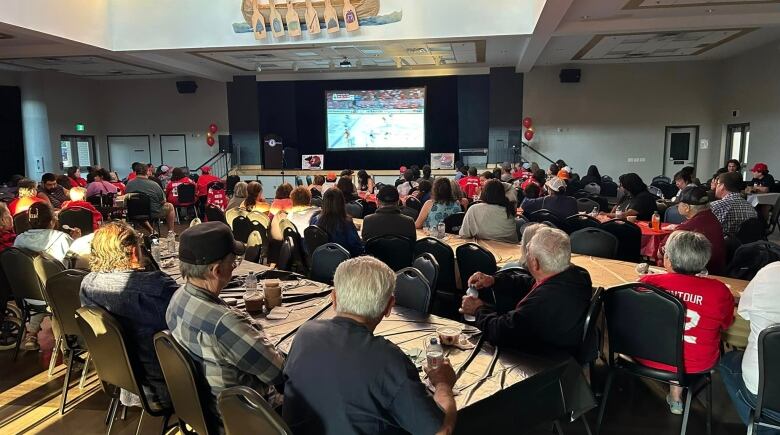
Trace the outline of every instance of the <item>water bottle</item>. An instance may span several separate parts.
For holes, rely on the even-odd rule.
[[[596,217],[599,215],[599,207],[597,206],[595,206],[589,215],[595,218]]]
[[[651,219],[652,228],[657,231],[661,230],[660,229],[660,216],[658,212],[657,211],[653,213],[652,220]]]
[[[479,294],[477,289],[473,286],[469,286],[468,291],[467,289],[466,295],[474,298],[478,298]],[[475,316],[471,315],[464,315],[464,319],[469,322],[473,322],[476,320]]]
[[[153,240],[151,246],[151,254],[153,259],[155,263],[159,265],[161,261],[161,256],[159,243],[155,240]]]
[[[246,293],[247,292],[252,292],[256,291],[257,287],[257,278],[254,272],[250,272],[247,276],[245,282]]]
[[[443,364],[444,357],[444,353],[443,348],[439,341],[438,337],[431,337],[426,350],[426,356],[428,365],[430,369],[436,369]]]
[[[446,225],[443,223],[445,222],[440,222],[437,226],[437,237],[440,238],[444,238],[446,233]]]

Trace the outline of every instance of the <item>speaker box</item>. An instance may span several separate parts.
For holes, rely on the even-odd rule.
[[[177,91],[181,94],[192,94],[196,93],[198,87],[196,81],[176,81]]]
[[[228,153],[233,153],[233,146],[232,135],[218,135],[219,148],[219,152]]]
[[[559,77],[561,83],[579,83],[581,79],[581,69],[561,69]]]

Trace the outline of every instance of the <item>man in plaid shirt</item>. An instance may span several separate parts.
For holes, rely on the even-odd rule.
[[[739,193],[742,185],[742,181],[739,173],[722,173],[718,178],[715,193],[718,200],[711,203],[710,207],[713,213],[721,224],[724,236],[733,235],[737,233],[741,224],[749,219],[757,217],[757,212]]]
[[[187,283],[174,294],[167,309],[166,320],[173,336],[188,352],[210,387],[213,399],[210,403],[211,416],[219,418],[216,403],[217,396],[224,389],[237,385],[249,386],[265,396],[269,391],[269,386],[281,384],[283,359],[266,337],[262,330],[251,323],[250,319],[240,312],[234,310],[219,298],[219,293],[229,282],[236,265],[236,257],[244,253],[244,245],[234,240],[230,228],[222,222],[208,222],[190,228],[181,233],[179,250],[180,270]]]

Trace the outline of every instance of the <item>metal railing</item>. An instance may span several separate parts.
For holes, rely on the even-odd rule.
[[[196,168],[200,168],[207,165],[212,167],[211,174],[220,178],[225,178],[230,172],[233,167],[232,155],[230,153],[220,152],[211,157],[211,158]]]

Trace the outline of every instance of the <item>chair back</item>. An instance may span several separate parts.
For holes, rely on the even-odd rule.
[[[77,228],[81,230],[82,235],[90,234],[94,231],[93,220],[93,216],[91,211],[83,208],[71,208],[60,211],[58,215],[58,220],[61,229],[63,225],[67,225],[72,228]]]
[[[614,219],[601,224],[600,228],[614,235],[619,240],[616,258],[620,260],[638,263],[640,261],[641,243],[642,233],[640,228],[635,224],[623,219]]]
[[[618,184],[612,181],[607,181],[603,180],[601,186],[601,190],[600,195],[606,197],[616,197],[618,192]]]
[[[463,212],[455,213],[446,217],[443,221],[445,225],[445,232],[451,234],[458,234],[462,225],[465,215],[464,211]]]
[[[631,283],[607,289],[604,295],[604,310],[609,342],[609,359],[610,365],[614,364],[616,353],[666,364],[678,368],[678,379],[684,378],[683,337],[686,309],[680,300],[665,291],[651,285],[640,283]]]
[[[572,234],[577,231],[586,228],[599,228],[601,224],[599,220],[593,217],[586,214],[577,214],[566,218],[566,224],[572,232]]]
[[[268,215],[264,213],[259,211],[254,210],[252,211],[244,212],[245,216],[252,222],[258,222],[262,224],[266,228],[270,228],[270,219]]]
[[[595,201],[587,197],[582,197],[577,199],[577,207],[579,212],[583,212],[588,213],[592,212],[594,208],[600,211],[600,205]],[[594,184],[596,183],[591,183]]]
[[[740,224],[735,237],[743,244],[756,242],[761,240],[765,240],[765,224],[762,218],[758,217],[748,219]]]
[[[125,195],[124,199],[127,215],[127,220],[132,221],[142,221],[151,220],[151,200],[149,196],[138,192],[133,193],[129,193]]]
[[[252,229],[252,223],[245,215],[239,215],[231,221],[232,230],[235,240],[245,243],[247,242]]]
[[[197,186],[193,183],[184,183],[176,186],[178,203],[179,206],[188,206],[193,204],[197,201],[196,192]]]
[[[412,309],[421,313],[427,314],[430,313],[431,303],[431,289],[427,280],[421,272],[415,268],[411,267],[400,269],[396,274],[396,285],[394,293],[396,301],[396,305]]]
[[[439,266],[437,260],[431,253],[425,252],[417,255],[412,264],[412,267],[420,271],[429,284],[431,290],[436,290],[439,271]]]
[[[758,397],[754,415],[760,421],[764,410],[771,410],[776,413],[780,413],[780,378],[778,378],[777,367],[780,367],[780,324],[775,324],[765,329],[759,334],[758,343],[759,373]]]
[[[363,207],[359,204],[355,202],[348,202],[345,206],[346,211],[347,215],[355,219],[363,219]]]
[[[408,238],[396,235],[385,235],[371,238],[365,242],[365,251],[367,255],[373,256],[386,264],[395,271],[412,266],[414,243]]]
[[[733,278],[748,280],[752,280],[761,268],[775,261],[780,261],[780,248],[777,244],[766,241],[759,241],[739,246],[727,268],[726,275]]]
[[[685,221],[685,217],[680,214],[677,204],[672,206],[668,207],[664,213],[664,222],[672,224],[679,224]]]
[[[291,271],[292,265],[292,248],[288,240],[284,240],[280,248],[276,265],[276,269],[286,271]]]
[[[293,271],[307,275],[310,263],[306,252],[304,251],[302,239],[295,225],[289,219],[282,219],[279,224],[280,228],[282,231],[284,241],[290,245],[291,251],[291,256]]]
[[[560,229],[565,232],[570,233],[568,226],[565,221],[557,215],[546,209],[542,209],[534,212],[528,215],[527,217],[530,221],[540,223],[548,222],[556,228]]]
[[[457,262],[462,285],[466,289],[468,280],[475,272],[481,272],[490,275],[496,274],[497,269],[496,260],[492,253],[478,245],[473,243],[467,243],[456,248],[455,254]]]
[[[304,247],[306,251],[309,255],[313,255],[313,252],[319,247],[324,245],[328,243],[329,238],[327,232],[323,229],[317,226],[311,225],[304,230]]]
[[[662,190],[658,187],[654,185],[652,185],[647,188],[650,193],[658,198],[664,197],[664,194]]]
[[[599,228],[583,228],[571,234],[570,238],[571,242],[571,252],[574,253],[612,259],[616,256],[619,242],[615,236],[608,232]]]
[[[444,291],[454,292],[456,286],[455,281],[455,258],[452,248],[440,240],[435,238],[427,237],[416,241],[414,249],[414,255],[418,257],[424,253],[428,253],[436,260],[438,267],[438,273],[436,279],[436,283],[432,285],[432,289]]]
[[[79,298],[81,282],[88,273],[87,271],[73,269],[69,269],[58,273],[50,277],[47,281],[44,290],[47,301],[55,319],[57,319],[62,334],[70,336],[81,336],[81,331],[75,317],[76,310],[81,307],[80,296]]]
[[[659,182],[671,183],[671,179],[669,177],[662,175],[652,177],[651,184]]]
[[[244,209],[240,208],[233,208],[228,210],[225,213],[225,218],[229,226],[230,225],[232,229],[233,227],[233,221],[239,216],[246,216],[247,212]]]
[[[76,309],[76,318],[79,328],[88,348],[97,373],[102,383],[121,388],[140,397],[144,411],[153,416],[158,416],[170,411],[151,407],[136,377],[136,371],[128,353],[123,329],[116,319],[104,309],[94,306],[87,306]],[[102,386],[106,389],[106,385]]]
[[[583,186],[583,190],[591,194],[597,194],[597,195],[601,193],[601,186],[595,182],[591,182]]]
[[[775,203],[771,209],[768,217],[766,234],[767,236],[773,233],[778,226],[780,222],[780,196],[779,196]],[[775,186],[777,186],[780,181],[776,181]]]
[[[12,247],[0,253],[0,261],[9,283],[12,292],[15,299],[19,300],[23,299],[46,300],[44,288],[45,284],[45,273],[39,273],[39,269],[43,269],[40,263],[36,267],[36,260],[39,254],[23,249]],[[64,270],[64,266],[59,270]]]
[[[257,392],[246,386],[236,386],[224,390],[219,394],[217,402],[219,411],[222,417],[225,428],[226,435],[241,435],[249,433],[256,433],[266,435],[292,435],[292,431],[283,420]]]
[[[295,178],[295,183],[296,187],[301,186],[303,186],[303,179],[299,176],[296,175]]]
[[[29,221],[29,214],[27,210],[23,212],[17,213],[13,218],[13,222],[14,230],[15,234],[19,235],[25,232],[31,228]]]
[[[584,326],[582,346],[581,347],[577,359],[580,364],[584,364],[592,362],[598,357],[600,353],[601,335],[598,327],[600,318],[603,310],[603,300],[604,290],[602,287],[598,287],[592,296],[590,305],[586,315]]]
[[[529,224],[529,221],[523,217],[517,217],[515,220],[516,231],[518,239],[518,240],[522,240],[522,236],[526,226]]]
[[[212,204],[208,204],[205,209],[205,218],[206,222],[222,222],[227,224],[226,215],[219,207]]]
[[[406,200],[405,205],[418,211],[419,212],[422,208],[423,205],[418,198],[413,196],[409,196]]]
[[[169,330],[157,332],[154,336],[154,346],[172,402],[177,417],[181,423],[186,423],[198,434],[217,433],[208,423],[203,410],[210,399],[202,383],[197,380],[201,378],[188,352],[176,342]]]
[[[315,281],[333,285],[333,278],[337,267],[343,262],[349,259],[350,255],[348,251],[340,245],[336,243],[327,243],[316,248],[313,252],[311,258],[312,265],[309,278]]]
[[[313,180],[312,176],[308,175],[306,177],[306,183],[307,185],[311,185],[313,184]]]

